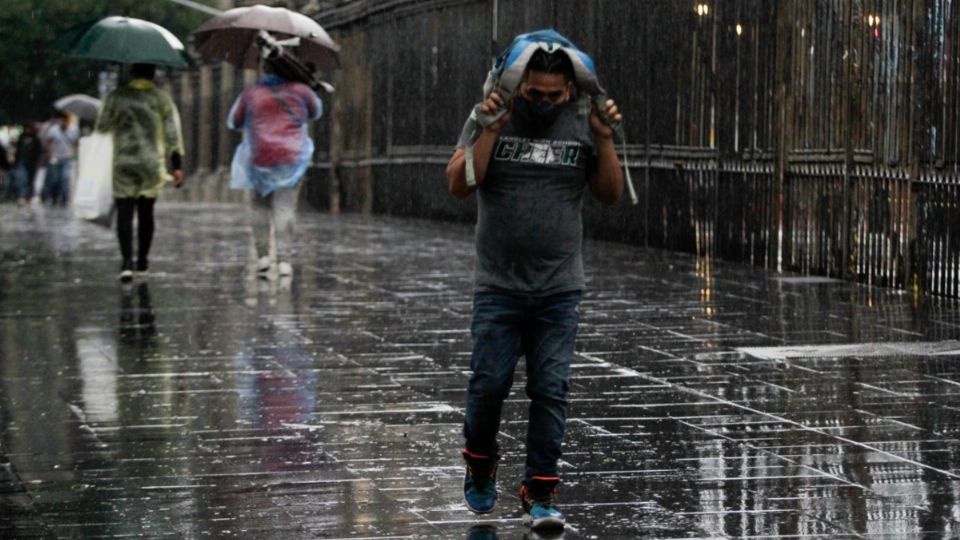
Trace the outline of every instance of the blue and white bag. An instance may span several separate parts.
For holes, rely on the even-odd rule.
[[[517,36],[514,40],[496,59],[488,75],[483,88],[484,98],[494,91],[506,98],[513,95],[522,81],[530,59],[536,51],[541,50],[551,54],[561,51],[569,57],[574,69],[575,85],[587,112],[594,103],[601,111],[607,99],[606,93],[600,85],[593,60],[568,39],[553,29],[544,29]],[[499,120],[507,111],[506,106],[492,114],[481,113],[479,103],[470,114],[478,127],[466,148],[466,179],[469,186],[477,185],[473,163],[472,143],[479,137],[481,130]],[[637,205],[637,197],[633,186],[625,149],[625,141],[622,126],[619,122],[610,123],[620,138],[623,152],[625,176],[632,203]]]
[[[575,82],[578,91],[592,98],[605,94],[598,80],[593,60],[566,38],[551,28],[517,36],[511,44],[496,59],[493,67],[488,74],[483,90],[486,97],[494,90],[506,97],[512,96],[523,80],[530,59],[536,51],[542,50],[550,54],[561,51],[569,57],[574,68]],[[502,110],[493,115],[484,115],[477,111],[477,120],[485,127],[501,117],[506,111]]]

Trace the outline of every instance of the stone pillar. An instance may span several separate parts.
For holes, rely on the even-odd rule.
[[[206,175],[209,171],[209,167],[211,156],[211,134],[210,123],[213,119],[211,107],[212,93],[212,66],[204,65],[199,68],[199,93],[197,100],[199,108],[198,123],[198,139],[195,143],[198,168],[198,174]]]
[[[185,173],[192,176],[196,169],[196,163],[194,133],[194,109],[195,105],[194,92],[191,82],[191,76],[189,72],[182,72],[179,77],[180,91],[180,107],[181,125],[184,141],[184,148],[183,165]]]

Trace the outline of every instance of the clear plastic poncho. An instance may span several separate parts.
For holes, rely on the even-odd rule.
[[[173,101],[168,93],[156,87],[153,82],[143,79],[135,79],[126,86],[117,89],[108,95],[98,116],[96,127],[97,131],[112,133],[114,141],[113,172],[113,191],[116,198],[146,197],[155,199],[169,178],[166,160],[175,152],[182,155],[184,151],[179,114]]]
[[[277,189],[287,189],[296,185],[302,178],[311,162],[315,146],[307,131],[308,122],[319,118],[322,114],[322,102],[306,84],[288,81],[276,75],[267,75],[239,96],[232,106],[227,119],[227,127],[243,131],[243,141],[236,149],[231,166],[231,188],[253,190],[264,198]]]

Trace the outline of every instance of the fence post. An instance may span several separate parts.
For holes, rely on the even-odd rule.
[[[904,277],[904,288],[910,290],[916,298],[922,289],[919,279],[919,271],[915,268],[918,222],[918,214],[914,192],[920,178],[919,159],[914,137],[916,117],[915,104],[917,83],[914,79],[916,75],[915,55],[907,62],[908,80],[913,82],[907,87],[907,138],[905,162],[907,189],[903,190],[906,201],[902,204],[907,214],[904,220],[906,245],[903,250],[901,271]],[[908,42],[914,50],[921,50],[918,41],[917,24],[924,15],[921,1],[912,1],[909,15]]]
[[[846,33],[844,61],[843,126],[844,152],[844,162],[842,192],[841,254],[840,269],[840,279],[848,279],[850,260],[852,255],[850,237],[851,233],[852,197],[852,191],[851,186],[854,161],[852,104],[854,79],[853,75],[854,19],[853,14],[855,10],[853,4],[856,0],[846,0],[844,13]]]
[[[194,113],[196,105],[195,89],[193,87],[191,74],[187,72],[180,73],[180,89],[179,94],[180,98],[179,109],[181,121],[181,128],[183,133],[185,149],[183,160],[184,169],[187,174],[191,174],[195,173],[197,160],[195,156],[195,150],[194,145],[196,141],[194,136],[195,118]]]
[[[768,253],[771,261],[775,262],[774,270],[781,273],[784,255],[783,238],[785,234],[784,213],[785,209],[784,192],[787,176],[787,160],[791,138],[788,132],[791,124],[786,117],[790,108],[787,99],[787,87],[789,80],[787,58],[793,49],[792,32],[796,9],[793,2],[777,3],[774,9],[774,16],[776,27],[775,34],[778,38],[775,45],[774,80],[773,130],[774,149],[773,180],[771,192],[770,233],[768,240]]]
[[[213,68],[208,65],[204,65],[199,68],[199,97],[197,105],[199,109],[198,122],[198,136],[195,142],[196,148],[196,161],[199,173],[204,174],[208,173],[211,157],[211,132],[213,88]]]
[[[645,90],[643,103],[644,125],[644,143],[643,210],[642,218],[643,228],[643,247],[650,247],[650,176],[652,163],[651,150],[651,102],[652,82],[655,74],[654,63],[650,60],[649,17],[642,17],[643,58],[646,58],[647,72],[644,83]]]

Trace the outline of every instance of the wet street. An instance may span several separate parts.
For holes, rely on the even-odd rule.
[[[375,217],[304,214],[298,231],[298,254],[293,281],[256,280],[244,206],[160,205],[151,273],[128,286],[118,283],[119,256],[112,231],[73,220],[62,210],[0,207],[0,538],[229,538],[502,539],[541,538],[524,530],[516,490],[522,471],[526,408],[521,369],[505,412],[500,506],[490,516],[474,517],[461,501],[460,430],[469,359],[473,245],[469,226]],[[617,244],[589,243],[585,249],[588,280],[577,347],[560,500],[570,524],[564,538],[958,538],[960,530],[960,315],[958,302],[820,278],[805,278]]]

